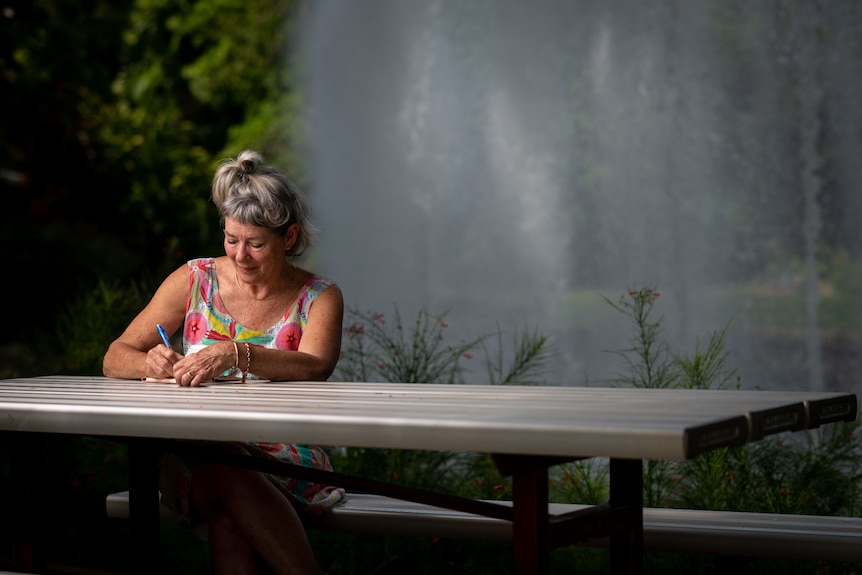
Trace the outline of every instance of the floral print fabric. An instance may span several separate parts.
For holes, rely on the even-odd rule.
[[[296,300],[276,324],[262,331],[247,329],[232,318],[220,298],[214,258],[190,260],[190,287],[183,336],[184,353],[188,354],[214,343],[231,340],[263,347],[286,350],[297,350],[308,319],[308,312],[313,302],[322,291],[334,284],[321,276],[314,276],[302,288]],[[227,372],[223,375],[239,375]]]

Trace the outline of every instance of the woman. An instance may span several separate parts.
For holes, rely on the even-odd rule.
[[[330,281],[293,265],[291,260],[308,248],[313,232],[306,203],[296,186],[276,167],[264,165],[258,153],[247,149],[235,159],[226,159],[214,173],[212,195],[224,229],[225,256],[192,260],[166,277],[152,299],[104,354],[103,373],[110,378],[174,378],[181,386],[199,386],[225,375],[273,380],[324,380],[332,374],[340,353],[343,305],[340,289]],[[160,458],[160,485],[163,501],[188,522],[206,521],[214,568],[217,573],[255,573],[261,563],[276,573],[321,573],[294,507],[318,513],[343,499],[344,490],[297,481],[167,453]],[[322,448],[300,445],[251,443],[226,447],[232,451],[282,459],[323,469],[332,469]],[[169,335],[182,327],[184,356],[163,344],[155,325],[162,325]]]

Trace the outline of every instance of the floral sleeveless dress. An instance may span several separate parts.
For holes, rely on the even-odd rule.
[[[276,324],[262,331],[247,329],[231,317],[220,298],[214,258],[189,260],[189,294],[183,334],[184,354],[192,353],[207,345],[222,341],[233,341],[274,349],[297,350],[307,321],[308,311],[318,295],[333,284],[329,279],[314,275],[301,289],[298,297]],[[189,500],[194,460],[187,456],[165,453],[160,456],[160,486],[163,503],[187,522],[191,522]],[[271,482],[300,509],[312,514],[319,514],[343,500],[345,496],[344,489],[279,476],[267,475]],[[332,467],[326,452],[322,447],[299,444],[275,443],[247,443],[245,448],[262,457],[270,457],[298,465],[330,471]],[[229,371],[222,375],[240,375]],[[248,374],[249,380],[256,377],[252,374]]]

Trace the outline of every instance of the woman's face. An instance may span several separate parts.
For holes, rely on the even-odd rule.
[[[238,274],[247,281],[260,280],[274,273],[280,273],[285,257],[285,252],[295,243],[297,232],[296,224],[292,225],[284,236],[279,235],[269,228],[240,223],[233,219],[226,217],[224,231],[224,246],[226,255],[234,262]]]

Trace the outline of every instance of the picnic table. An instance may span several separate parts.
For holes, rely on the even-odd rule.
[[[176,439],[307,443],[334,446],[490,453],[502,474],[512,476],[512,505],[502,512],[477,502],[393,487],[384,494],[482,514],[495,514],[512,521],[515,573],[532,575],[546,573],[551,542],[576,541],[587,535],[610,536],[612,572],[637,573],[641,571],[643,510],[643,460],[685,460],[717,448],[757,441],[772,434],[816,428],[832,422],[856,420],[858,399],[852,393],[645,389],[553,386],[511,386],[329,382],[277,382],[213,385],[197,388],[97,377],[50,376],[0,380],[0,429],[28,435],[71,434],[121,438],[129,443],[133,568],[142,573],[156,572],[159,512],[157,494],[156,452]],[[559,463],[589,457],[610,459],[610,502],[567,517],[548,517],[548,468]],[[376,485],[337,474],[311,477],[351,488]],[[294,475],[319,471],[293,468]],[[256,462],[228,461],[254,468]]]

